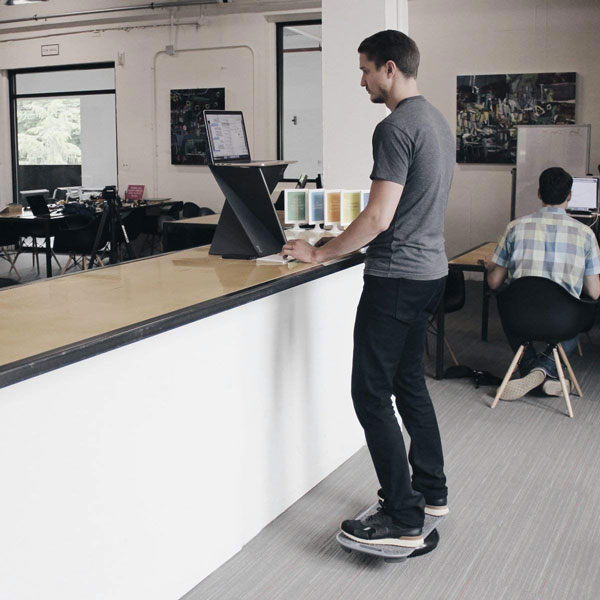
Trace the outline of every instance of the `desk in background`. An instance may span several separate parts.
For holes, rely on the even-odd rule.
[[[449,268],[464,271],[485,273],[485,268],[482,263],[485,256],[491,255],[494,251],[496,246],[496,242],[485,242],[456,256],[449,260]],[[445,314],[443,308],[443,303],[441,301],[437,316],[436,362],[436,379],[442,379],[444,367],[444,344]],[[488,333],[489,300],[490,296],[490,289],[484,275],[483,279],[481,335],[482,341],[487,341]]]
[[[219,220],[220,214],[213,214],[211,215],[182,219],[175,221],[167,221],[163,224],[162,235],[162,241],[163,251],[167,252],[206,245],[211,243]]]
[[[66,217],[62,215],[43,217],[36,217],[30,214],[12,214],[4,213],[0,215],[0,228],[15,233],[21,237],[42,237],[45,239],[46,273],[47,277],[52,277],[52,264],[51,266],[52,255],[51,238],[54,237],[64,224]]]

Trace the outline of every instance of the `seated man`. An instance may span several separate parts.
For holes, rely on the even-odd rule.
[[[561,168],[553,167],[540,174],[538,196],[543,206],[534,214],[517,219],[509,223],[492,256],[484,260],[487,271],[487,280],[490,288],[497,289],[505,281],[527,276],[546,277],[558,283],[579,299],[582,291],[595,300],[600,296],[600,252],[595,235],[589,227],[568,216],[565,210],[571,195],[572,177]],[[523,396],[543,383],[543,391],[548,395],[562,395],[555,362],[548,347],[544,353],[538,355],[532,345],[528,345],[520,364],[521,378],[511,380],[501,396],[501,400],[513,400]],[[577,345],[577,338],[560,342],[567,356],[571,354]],[[519,343],[507,335],[514,352],[518,349]]]

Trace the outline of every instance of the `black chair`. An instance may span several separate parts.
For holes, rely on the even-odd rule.
[[[0,231],[0,259],[6,260],[10,265],[8,275],[13,269],[20,281],[21,277],[15,265],[16,260],[19,253],[18,249],[20,242],[20,237],[12,228],[10,223],[5,223]]]
[[[200,207],[196,204],[192,202],[185,202],[183,206],[182,213],[182,218],[189,218],[196,217],[200,215]]]
[[[445,287],[443,301],[443,309],[445,314],[456,312],[460,310],[464,307],[466,297],[465,290],[465,281],[463,271],[455,268],[450,265]],[[437,336],[437,330],[435,325],[436,315],[433,315],[429,318],[427,332]],[[444,342],[448,350],[455,365],[459,367],[459,363],[453,350],[446,336],[444,336]]]
[[[54,240],[53,249],[56,254],[65,254],[69,256],[68,261],[62,269],[60,274],[64,274],[73,261],[75,266],[79,263],[84,270],[87,269],[86,256],[91,255],[102,215],[100,214],[91,219],[86,217],[76,216],[67,218],[66,227],[55,236]],[[99,248],[105,247],[109,238],[109,229],[107,220],[100,238]]]
[[[161,241],[163,225],[164,221],[169,221],[178,220],[183,204],[182,202],[177,202],[172,205],[167,207],[162,207],[159,205],[149,205],[145,207],[145,212],[141,227],[141,232],[146,235],[146,242],[141,248],[142,254],[147,248],[153,256],[155,249],[161,250]]]
[[[582,397],[582,392],[568,359],[560,343],[565,340],[571,339],[592,326],[598,302],[590,300],[576,298],[560,285],[546,278],[538,277],[523,277],[513,281],[504,290],[497,294],[497,300],[500,317],[505,333],[516,336],[520,344],[490,408],[495,407],[518,364],[527,345],[537,341],[546,343],[551,346],[569,416],[574,417],[562,365],[564,363],[578,395]]]
[[[124,227],[127,233],[127,237],[130,243],[135,241],[142,232],[146,212],[144,207],[137,207],[121,212],[121,219]],[[121,261],[122,259],[122,245],[126,242],[122,232],[118,228],[116,236],[116,241],[118,248],[118,253]],[[130,259],[136,257],[129,255]]]

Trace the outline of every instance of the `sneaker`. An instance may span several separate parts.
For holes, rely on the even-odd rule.
[[[449,508],[447,505],[447,498],[435,499],[426,499],[426,505],[424,511],[426,515],[438,517],[444,516],[449,514]],[[384,493],[382,488],[380,488],[377,493],[379,501],[383,503],[385,499]]]
[[[559,379],[552,379],[548,378],[543,384],[542,388],[544,393],[549,396],[563,396],[562,388]],[[569,379],[565,380],[568,395],[571,390],[571,385]]]
[[[390,545],[411,548],[418,548],[424,544],[424,540],[422,532],[422,528],[413,528],[407,527],[394,521],[392,517],[383,512],[383,508],[378,508],[377,512],[366,517],[361,520],[346,520],[341,523],[341,531],[348,537],[359,542],[369,544]]]
[[[546,378],[546,373],[536,368],[524,377],[509,381],[502,394],[499,399],[506,401],[510,401],[521,398],[529,392],[543,383]]]

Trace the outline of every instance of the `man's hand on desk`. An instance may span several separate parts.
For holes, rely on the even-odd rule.
[[[318,258],[319,250],[304,240],[296,239],[294,240],[289,240],[283,247],[280,254],[283,256],[290,256],[297,260],[307,263],[317,263],[319,262]]]

